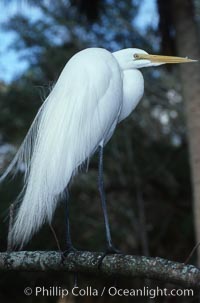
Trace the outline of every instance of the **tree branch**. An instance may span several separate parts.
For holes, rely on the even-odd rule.
[[[4,252],[0,253],[0,271],[63,271],[89,273],[99,275],[115,276],[114,275],[125,277],[135,277],[148,278],[176,284],[185,287],[200,287],[200,270],[192,265],[186,265],[183,263],[179,263],[156,257],[156,258],[141,256],[123,255],[109,255],[105,257],[99,270],[98,267],[99,261],[103,254],[102,253],[82,251],[78,251],[74,253],[69,253],[65,260],[62,263],[61,253],[54,251],[22,251],[18,252]]]

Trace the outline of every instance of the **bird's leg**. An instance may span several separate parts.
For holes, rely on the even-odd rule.
[[[71,239],[70,227],[69,220],[69,198],[68,191],[66,188],[65,192],[65,196],[66,210],[66,249],[63,253],[63,258],[66,257],[67,254],[71,252],[75,252],[77,250],[73,247]]]
[[[62,255],[61,259],[63,263],[68,254],[72,252],[76,252],[76,249],[73,247],[71,239],[70,227],[69,220],[69,196],[67,188],[65,191],[66,210],[66,249],[62,254]],[[77,287],[78,273],[76,272],[74,272],[74,287]]]
[[[98,186],[100,194],[101,199],[101,203],[103,211],[105,225],[106,235],[106,252],[105,254],[119,253],[120,252],[116,249],[114,247],[112,243],[111,235],[108,217],[106,201],[104,186],[103,177],[103,146],[99,146],[99,163],[98,182]]]

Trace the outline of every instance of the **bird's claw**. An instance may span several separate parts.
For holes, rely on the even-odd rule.
[[[77,252],[77,249],[72,246],[70,246],[70,247],[66,249],[66,250],[62,252],[61,257],[61,258],[62,264],[66,258],[68,254]]]
[[[105,254],[122,254],[122,252],[114,247],[115,246],[109,246],[108,248],[107,246],[107,250],[106,248]]]
[[[72,253],[76,253],[77,251],[76,247],[75,249],[72,245],[70,246],[66,249],[66,250],[62,252],[61,259],[62,264],[65,260],[68,254]],[[74,287],[77,287],[78,283],[77,280],[78,282],[78,273],[76,272],[74,272]]]
[[[106,249],[105,253],[102,255],[98,262],[98,269],[100,269],[102,265],[102,263],[104,259],[107,255],[116,254],[122,254],[122,252],[114,247],[115,246],[108,246]]]

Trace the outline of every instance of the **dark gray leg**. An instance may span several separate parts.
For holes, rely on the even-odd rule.
[[[105,225],[106,235],[106,249],[105,253],[101,256],[98,262],[98,267],[100,270],[103,261],[107,254],[118,254],[121,252],[120,251],[114,248],[112,242],[110,229],[108,217],[106,201],[104,186],[103,179],[103,146],[99,146],[99,165],[98,182],[98,186],[100,194],[102,209],[103,209],[103,213]]]
[[[69,253],[74,252],[77,250],[73,247],[71,239],[70,227],[69,220],[69,196],[67,188],[65,191],[65,196],[66,214],[66,250],[62,253],[61,260],[63,262]],[[77,285],[77,283],[78,275],[76,271],[74,274],[74,287],[78,286]]]
[[[99,148],[99,167],[98,182],[98,186],[100,194],[101,202],[102,207],[103,211],[104,220],[106,232],[106,246],[108,250],[111,248],[112,248],[112,244],[110,228],[109,223],[107,209],[105,193],[104,187],[103,176],[103,148],[101,145]]]
[[[105,224],[106,236],[106,252],[107,254],[112,253],[119,253],[113,246],[111,236],[110,227],[108,217],[106,201],[104,186],[103,177],[103,146],[99,146],[99,167],[98,182],[98,186],[100,194],[101,199],[101,203],[103,211],[104,220]]]
[[[65,257],[69,254],[68,253],[74,252],[77,250],[73,247],[71,239],[70,227],[69,220],[69,196],[67,188],[65,191],[66,210],[66,249],[63,253],[62,259],[64,262]],[[77,287],[78,273],[76,272],[74,272],[74,287]]]
[[[71,237],[70,229],[69,218],[69,196],[67,188],[65,191],[65,197],[66,213],[66,252],[65,250],[64,255],[67,255],[67,253],[75,251],[75,249],[72,244]]]

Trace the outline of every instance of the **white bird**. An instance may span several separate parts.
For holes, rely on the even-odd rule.
[[[150,55],[145,51],[134,48],[125,49],[112,53],[102,48],[88,48],[74,55],[67,63],[53,89],[39,110],[25,139],[15,157],[2,176],[0,182],[13,170],[18,170],[22,162],[25,166],[24,187],[19,197],[20,204],[11,233],[13,245],[23,247],[38,230],[45,221],[51,222],[54,211],[61,197],[66,191],[69,183],[76,174],[83,163],[90,160],[89,159],[99,147],[99,185],[106,229],[107,250],[112,251],[113,249],[106,207],[105,195],[103,187],[103,148],[111,137],[118,123],[130,115],[142,97],[144,89],[144,80],[139,68],[159,65],[167,63],[178,63],[194,61],[186,58]],[[67,217],[67,227],[68,231],[67,244],[71,248],[71,241],[69,231],[69,221]]]

